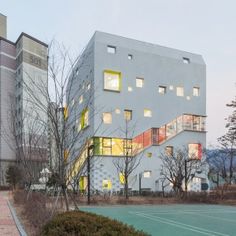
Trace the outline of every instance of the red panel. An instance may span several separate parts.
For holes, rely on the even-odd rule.
[[[134,138],[133,138],[132,142],[133,146],[133,152],[135,153],[141,151],[143,148],[143,134],[141,134],[139,135]]]
[[[144,148],[145,148],[149,146],[151,146],[152,142],[152,134],[151,129],[148,130],[143,133],[143,142],[144,140],[143,144]]]
[[[164,141],[165,141],[166,137],[166,130],[165,126],[163,126],[159,128],[159,134],[158,138],[159,142],[160,143]]]
[[[198,159],[202,159],[202,145],[200,144],[198,144]]]
[[[153,145],[157,145],[158,143],[158,128],[153,128],[152,131],[152,143]]]

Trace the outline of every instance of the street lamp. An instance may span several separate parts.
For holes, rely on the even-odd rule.
[[[142,176],[143,172],[140,172],[139,175],[139,194],[141,197],[141,186]]]
[[[87,173],[88,187],[87,202],[88,205],[90,205],[90,201],[91,197],[90,192],[90,157],[93,156],[93,152],[94,146],[93,144],[89,146],[88,145],[87,154]]]

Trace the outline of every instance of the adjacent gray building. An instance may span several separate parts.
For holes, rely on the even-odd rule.
[[[1,123],[0,127],[1,131],[0,142],[0,185],[5,185],[5,172],[8,165],[15,162],[18,154],[22,152],[29,153],[27,149],[30,145],[33,149],[31,156],[24,155],[25,159],[30,158],[30,161],[37,163],[46,162],[46,159],[42,160],[42,158],[38,156],[39,150],[36,151],[36,147],[40,147],[40,153],[46,152],[47,146],[47,142],[45,139],[47,131],[34,119],[47,121],[46,113],[39,110],[36,113],[33,100],[37,98],[41,100],[47,108],[47,104],[39,90],[38,85],[41,88],[47,86],[47,51],[48,45],[27,34],[22,33],[17,40],[13,42],[7,39],[7,17],[0,14],[0,111]],[[34,93],[34,99],[32,96]]]
[[[206,130],[205,126],[206,110],[206,66],[201,55],[191,53],[179,50],[96,31],[83,53],[73,72],[67,89],[68,111],[68,121],[71,125],[71,133],[76,132],[80,133],[80,141],[75,145],[73,153],[70,157],[71,162],[70,175],[72,176],[79,172],[86,160],[86,151],[82,152],[82,144],[86,142],[94,145],[93,156],[94,161],[91,172],[91,186],[96,190],[101,191],[105,190],[118,191],[123,188],[122,175],[115,167],[114,162],[123,155],[136,151],[136,158],[140,158],[140,163],[130,176],[129,187],[133,190],[139,190],[139,177],[142,176],[142,188],[154,191],[160,191],[161,168],[162,164],[160,158],[161,153],[168,152],[173,152],[176,148],[187,147],[190,153],[201,159],[203,149],[206,145]],[[193,179],[189,187],[190,190],[201,191],[201,183],[208,182],[206,173],[201,173]],[[86,174],[80,180],[80,187],[85,189]],[[130,142],[126,142],[127,138]]]

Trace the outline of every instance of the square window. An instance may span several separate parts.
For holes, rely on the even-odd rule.
[[[115,91],[120,92],[121,88],[121,74],[120,72],[108,71],[104,71],[104,89],[107,90]]]
[[[112,139],[110,138],[103,138],[103,144],[102,142],[103,147],[111,147],[112,143]]]
[[[113,54],[117,53],[116,52],[116,47],[114,46],[109,46],[108,44],[107,48],[107,52]]]
[[[173,146],[166,146],[165,149],[165,155],[169,157],[173,156]]]
[[[129,86],[128,87],[128,91],[131,92],[133,91],[133,88]]]
[[[110,112],[107,112],[103,113],[103,123],[106,124],[111,124],[112,122],[112,114]]]
[[[78,75],[79,73],[79,68],[76,68],[75,74]]]
[[[131,60],[133,59],[133,55],[129,54],[128,55],[128,59]]]
[[[142,88],[144,84],[144,79],[142,78],[136,78],[136,87]]]
[[[159,86],[158,91],[160,94],[165,94],[166,92],[166,86]]]
[[[184,88],[182,87],[176,87],[176,95],[179,96],[184,96]]]
[[[87,90],[90,90],[91,86],[91,84],[89,82],[87,85]]]
[[[102,189],[105,189],[110,190],[112,188],[112,184],[111,180],[107,180],[105,179],[103,180],[102,181]]]
[[[79,98],[79,103],[80,105],[83,101],[83,96],[82,94]]]
[[[183,63],[186,64],[190,64],[190,59],[185,57],[183,57]]]
[[[148,109],[144,109],[144,117],[152,117],[152,111]]]
[[[194,143],[196,144],[189,144],[188,147],[188,154],[190,159],[201,159],[202,157],[202,145],[198,143]]]
[[[170,85],[169,88],[169,90],[174,90],[174,86],[172,85]]]
[[[153,172],[150,171],[144,171],[143,173],[143,177],[146,178],[150,178],[151,177],[151,173]]]
[[[78,132],[79,131],[82,129],[86,128],[89,124],[89,110],[86,108],[82,111],[80,119],[80,124],[78,128]]]
[[[198,87],[193,87],[193,96],[199,96],[200,94],[200,88]]]
[[[120,114],[121,113],[120,109],[116,108],[115,111],[116,114]]]
[[[124,114],[125,120],[130,121],[128,120],[132,120],[132,110],[124,110]]]
[[[72,99],[70,105],[72,107],[73,107],[75,102],[74,99]]]
[[[153,157],[152,156],[152,152],[149,152],[145,155],[149,158]]]

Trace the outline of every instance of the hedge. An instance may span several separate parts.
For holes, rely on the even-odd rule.
[[[49,222],[44,226],[41,235],[44,236],[89,236],[123,236],[121,235],[130,236],[145,236],[149,235],[141,231],[136,230],[131,226],[129,226],[120,222],[116,220],[113,220],[107,217],[102,216],[91,213],[79,211],[71,211],[63,213],[57,215]]]

